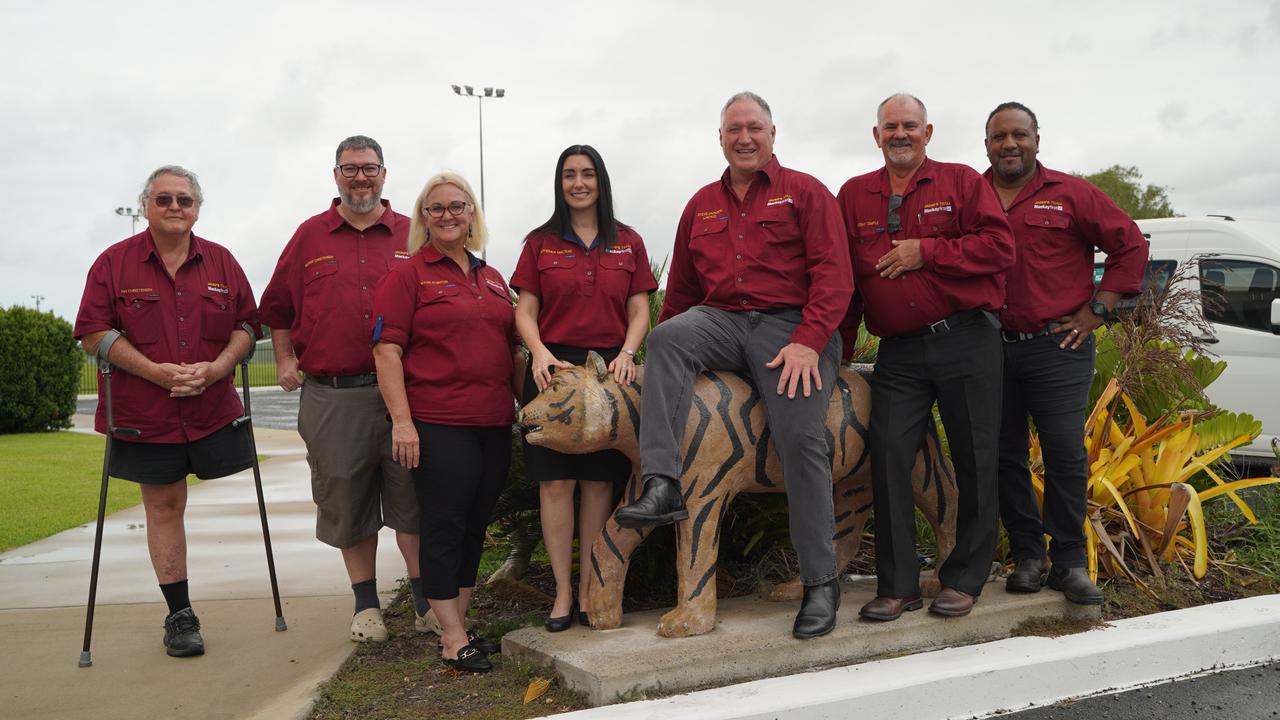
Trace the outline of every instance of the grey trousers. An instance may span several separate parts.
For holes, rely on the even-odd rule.
[[[799,387],[793,400],[775,392],[782,369],[765,367],[787,343],[802,317],[799,309],[765,313],[753,311],[730,312],[699,305],[656,326],[647,339],[640,433],[642,478],[660,477],[679,482],[682,468],[681,448],[692,403],[692,388],[695,378],[705,370],[734,370],[748,374],[761,395],[774,446],[782,465],[788,499],[791,540],[799,558],[801,579],[806,586],[824,583],[836,577],[830,445],[825,427],[829,401],[839,369],[840,335],[834,334],[820,355],[819,368],[823,387],[806,398]]]

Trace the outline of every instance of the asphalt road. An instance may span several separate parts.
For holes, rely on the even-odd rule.
[[[1256,720],[1274,720],[1280,717],[1280,662],[1247,669],[1230,671],[1173,682],[1112,695],[1094,697],[1049,707],[998,715],[1000,719],[1029,720],[1187,720],[1191,719]]]
[[[276,388],[252,389],[250,401],[254,425],[258,427],[291,430],[296,430],[296,421],[298,406],[299,392],[285,392]],[[96,410],[97,402],[96,398],[89,397],[77,400],[77,414],[93,414]]]

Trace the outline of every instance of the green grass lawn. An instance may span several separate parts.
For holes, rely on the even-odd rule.
[[[250,387],[267,387],[277,385],[276,367],[269,349],[254,357],[249,366]],[[98,369],[87,362],[80,367],[80,378],[77,392],[83,394],[97,393]],[[240,366],[236,367],[234,381],[237,388],[241,387]]]
[[[63,431],[58,432],[0,435],[0,530],[0,551],[23,545],[78,525],[93,522],[96,517],[104,443],[103,436]],[[113,479],[109,485],[107,513],[141,503],[140,490],[135,483]],[[187,479],[189,484],[196,481],[193,475]]]

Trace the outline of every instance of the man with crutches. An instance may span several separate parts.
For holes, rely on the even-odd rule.
[[[407,240],[410,219],[394,211],[381,195],[387,172],[381,147],[373,138],[357,135],[345,139],[337,146],[332,174],[339,194],[325,211],[304,221],[284,249],[260,303],[262,321],[270,327],[280,386],[287,391],[301,390],[297,428],[306,446],[317,513],[316,539],[340,550],[355,599],[349,637],[356,643],[388,639],[376,589],[376,561],[379,530],[384,526],[392,528],[405,563],[417,615],[415,628],[421,631],[439,628],[423,597],[418,559],[419,548],[417,499],[409,472],[391,457],[391,424],[374,374],[372,304],[376,284],[394,265],[408,261]]]
[[[103,374],[95,425],[99,432],[117,431],[109,438],[105,474],[139,483],[145,512],[149,555],[169,611],[164,623],[164,644],[170,657],[201,655],[205,650],[199,622],[189,601],[185,525],[188,474],[205,479],[224,477],[255,465],[250,424],[242,421],[243,408],[233,383],[235,367],[248,352],[258,331],[256,304],[245,274],[226,248],[191,234],[203,200],[196,174],[177,166],[164,166],[151,173],[138,199],[149,227],[103,251],[90,269],[74,331],[86,351],[105,360],[115,371]],[[81,663],[87,666],[92,607],[86,625],[86,641]]]

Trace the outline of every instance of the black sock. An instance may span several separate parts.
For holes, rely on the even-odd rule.
[[[376,585],[376,577],[371,579],[357,583],[351,585],[355,598],[355,614],[370,608],[379,608],[380,604],[377,596]]]
[[[412,599],[414,604],[416,613],[420,616],[425,615],[429,608],[429,604],[423,595],[421,577],[410,577],[409,581]]]
[[[188,581],[185,579],[177,582],[165,584],[160,584],[159,587],[166,601],[170,615],[190,606],[189,592],[188,587]]]

